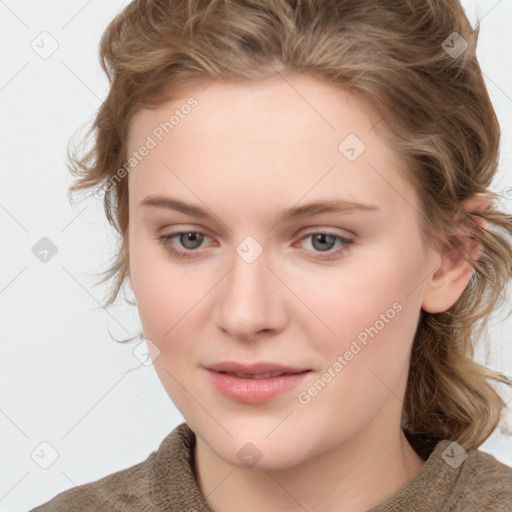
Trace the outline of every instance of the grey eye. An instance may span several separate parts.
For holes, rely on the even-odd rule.
[[[204,239],[204,235],[196,232],[188,232],[186,233],[178,234],[180,243],[184,247],[188,249],[195,249],[199,247]]]
[[[323,233],[316,234],[310,235],[312,238],[312,246],[316,249],[323,252],[324,251],[329,250],[333,248],[338,237],[331,235]]]

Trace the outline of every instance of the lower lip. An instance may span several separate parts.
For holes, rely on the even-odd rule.
[[[301,383],[304,378],[309,375],[310,371],[306,371],[294,374],[285,374],[281,376],[260,379],[242,378],[210,370],[208,370],[213,386],[222,394],[229,399],[246,404],[255,405],[265,403],[294,388]]]

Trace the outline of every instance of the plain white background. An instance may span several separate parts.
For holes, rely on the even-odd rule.
[[[95,275],[106,267],[116,242],[104,216],[100,201],[91,199],[72,207],[65,196],[71,180],[65,164],[66,145],[72,133],[91,119],[107,92],[107,83],[97,60],[99,37],[109,21],[128,2],[99,0],[45,1],[0,1],[0,134],[1,154],[0,221],[2,242],[0,246],[0,309],[2,332],[0,364],[1,393],[0,398],[0,511],[26,511],[73,486],[89,482],[142,461],[182,419],[165,392],[152,366],[143,366],[133,353],[136,344],[116,344],[108,334],[123,339],[138,332],[140,325],[136,309],[120,303],[106,310],[101,307],[105,289],[95,285]],[[482,21],[478,55],[502,128],[501,173],[492,188],[510,196],[503,201],[503,208],[512,211],[512,166],[512,32],[512,0],[468,0],[463,2],[473,23],[477,15]],[[511,317],[503,322],[498,318],[488,333],[493,342],[488,366],[512,375]],[[497,432],[481,448],[512,467],[512,437]],[[58,252],[43,263],[33,252],[33,248],[44,236],[50,240]],[[477,357],[484,362],[482,349]]]

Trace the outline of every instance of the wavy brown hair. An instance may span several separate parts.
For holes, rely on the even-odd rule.
[[[499,196],[489,188],[498,168],[500,129],[475,53],[480,21],[473,29],[457,0],[135,0],[110,22],[101,39],[100,52],[101,63],[111,88],[82,144],[69,153],[70,169],[76,179],[69,192],[93,190],[102,197],[106,216],[119,235],[119,250],[100,282],[112,282],[105,306],[114,303],[129,273],[128,236],[128,177],[105,186],[126,162],[130,119],[139,108],[155,106],[180,94],[186,87],[218,79],[242,82],[255,81],[289,73],[304,73],[369,100],[381,115],[379,122],[390,128],[389,143],[408,163],[407,176],[414,185],[421,201],[420,220],[425,241],[441,249],[457,251],[475,267],[470,282],[456,303],[446,312],[431,314],[422,309],[412,351],[410,368],[404,402],[402,428],[410,440],[426,439],[430,445],[440,439],[453,439],[468,449],[480,446],[497,426],[505,402],[489,380],[510,385],[508,377],[473,361],[474,347],[493,312],[502,306],[512,274],[512,217],[499,210]],[[473,240],[481,244],[482,252],[476,260],[472,260],[456,227],[463,223]],[[490,199],[484,210],[466,212],[461,202],[476,193],[484,194]]]

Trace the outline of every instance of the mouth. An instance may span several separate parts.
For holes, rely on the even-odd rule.
[[[241,375],[244,379],[253,376],[258,376],[262,375],[267,377],[270,373],[272,377],[284,374],[295,374],[310,370],[308,368],[296,366],[289,366],[271,362],[245,363],[227,361],[224,362],[213,364],[206,367],[207,369],[221,373]]]
[[[206,367],[213,387],[225,397],[233,401],[253,405],[266,403],[296,387],[312,370],[293,366],[285,366],[278,364],[265,362],[250,364],[244,364],[232,362],[224,362]]]
[[[252,374],[232,372],[218,372],[224,374],[229,375],[243,379],[265,379],[277,377],[284,375],[293,375],[293,373],[280,372],[279,370],[274,372],[270,372],[257,374]]]

